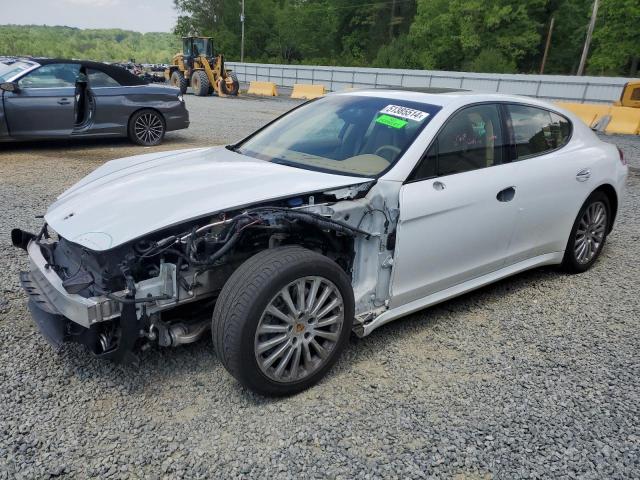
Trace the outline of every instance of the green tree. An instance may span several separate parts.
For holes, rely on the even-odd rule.
[[[588,63],[588,69],[589,73],[636,76],[638,72],[638,66],[640,59],[640,2],[636,0],[602,0],[594,33],[594,47]]]
[[[417,14],[410,32],[410,38],[415,47],[420,64],[425,68],[459,70],[465,67],[482,66],[476,59],[481,52],[485,51],[482,58],[487,58],[490,52],[499,52],[501,66],[511,65],[519,68],[528,64],[531,58],[539,52],[541,39],[542,22],[546,0],[528,0],[524,2],[516,2],[505,0],[419,0]]]

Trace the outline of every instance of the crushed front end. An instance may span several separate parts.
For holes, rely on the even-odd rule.
[[[358,226],[349,200],[340,203],[347,204],[347,210],[337,214],[334,208],[337,204],[313,204],[317,195],[286,200],[281,203],[216,214],[162,230],[108,250],[96,251],[59,236],[45,224],[37,235],[16,229],[12,233],[13,245],[28,251],[30,270],[21,273],[21,283],[29,297],[29,308],[36,324],[46,339],[56,348],[67,342],[84,344],[94,355],[123,362],[134,361],[136,348],[156,343],[160,346],[176,346],[196,341],[209,330],[215,300],[228,278],[241,263],[261,250],[287,244],[303,245],[331,257],[349,273],[353,269],[355,239],[380,243]]]

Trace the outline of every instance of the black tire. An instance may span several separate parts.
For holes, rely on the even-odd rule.
[[[129,121],[128,130],[128,137],[134,144],[145,146],[153,146],[161,143],[166,132],[166,125],[163,115],[152,109],[142,109],[133,114]]]
[[[235,73],[231,72],[229,75],[233,81],[229,84],[223,79],[220,83],[220,88],[223,94],[231,96],[237,96],[239,91],[239,82]]]
[[[184,77],[183,73],[178,70],[174,70],[171,74],[170,80],[170,84],[175,87],[179,88],[181,93],[184,94],[186,93],[188,85],[188,80]]]
[[[244,386],[260,394],[274,396],[291,395],[308,388],[319,381],[337,361],[347,342],[353,325],[354,307],[354,297],[349,277],[335,262],[317,253],[298,246],[286,246],[263,251],[246,260],[232,275],[224,286],[215,306],[212,322],[212,334],[217,355],[226,369]],[[292,283],[309,277],[326,279],[340,292],[344,308],[342,326],[325,358],[304,377],[293,381],[279,382],[267,376],[258,363],[257,344],[258,340],[257,329],[266,310],[282,290]],[[273,367],[285,361],[282,357]],[[299,354],[297,359],[302,361]]]
[[[602,251],[608,234],[611,221],[611,206],[608,198],[602,191],[596,191],[585,201],[578,214],[574,222],[565,250],[562,266],[564,270],[570,273],[581,273],[586,271],[596,262]],[[603,205],[605,217],[602,227],[598,228],[602,230],[600,242],[598,236],[592,234],[597,227],[592,227],[593,224],[585,221],[585,216],[588,210],[596,208],[599,205]],[[579,244],[583,236],[579,230],[585,229],[585,223],[587,231],[585,235],[592,246],[588,247],[593,249],[593,254],[581,260],[579,255],[581,251]]]
[[[197,70],[192,73],[191,80],[191,86],[193,91],[196,96],[206,96],[209,94],[210,84],[207,74],[201,70]]]

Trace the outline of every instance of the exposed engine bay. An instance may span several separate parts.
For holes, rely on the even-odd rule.
[[[336,190],[307,194],[215,214],[163,229],[108,250],[95,251],[61,237],[45,224],[37,237],[18,230],[13,232],[15,244],[26,249],[29,243],[36,243],[46,261],[46,268],[55,272],[67,293],[98,301],[100,314],[86,328],[61,316],[63,341],[83,342],[94,354],[123,361],[133,360],[135,347],[147,348],[155,342],[160,346],[176,346],[194,342],[208,332],[216,299],[228,278],[248,258],[265,249],[288,245],[299,245],[333,259],[351,278],[356,302],[355,333],[363,335],[363,325],[388,308],[398,212],[398,204],[388,205],[389,198],[398,198],[396,187],[390,182],[372,182]],[[31,280],[25,276],[22,283],[28,291]]]

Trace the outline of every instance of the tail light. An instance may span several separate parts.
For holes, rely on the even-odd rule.
[[[619,157],[622,164],[626,166],[628,163],[624,156],[624,153],[621,148],[617,147],[619,153]]]

